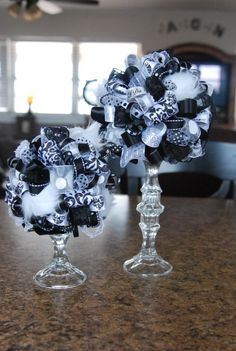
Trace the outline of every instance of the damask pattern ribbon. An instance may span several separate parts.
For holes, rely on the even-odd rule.
[[[120,162],[123,167],[130,161],[140,159],[155,163],[157,159],[164,159],[170,162],[188,161],[203,154],[205,142],[210,126],[211,120],[215,113],[214,107],[211,96],[212,88],[207,82],[201,81],[199,71],[191,68],[191,64],[179,61],[169,50],[159,50],[148,54],[140,58],[133,55],[128,56],[126,61],[127,67],[124,72],[114,68],[104,85],[108,93],[100,97],[101,106],[93,107],[91,113],[93,119],[102,124],[102,137],[106,145],[113,143],[123,149]],[[140,147],[143,143],[144,147]]]
[[[6,187],[6,201],[15,217],[21,218],[21,224],[28,230],[33,230],[40,235],[47,234],[58,234],[73,231],[74,236],[78,236],[78,226],[82,230],[87,227],[85,231],[89,236],[89,228],[96,227],[96,235],[101,232],[102,223],[106,209],[106,203],[105,199],[108,196],[112,178],[114,189],[115,178],[111,175],[106,161],[92,143],[83,136],[82,128],[78,138],[71,138],[70,129],[64,127],[43,127],[40,135],[30,142],[24,140],[16,150],[15,155],[8,162],[10,168],[9,177]],[[32,205],[32,211],[28,208]]]

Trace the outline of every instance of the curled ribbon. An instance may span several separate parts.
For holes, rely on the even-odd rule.
[[[114,143],[123,149],[121,156],[121,166],[127,165],[127,160],[146,159],[154,163],[162,158],[170,162],[186,161],[203,154],[205,142],[211,124],[211,120],[215,113],[211,96],[212,90],[206,82],[201,81],[199,71],[191,68],[191,64],[179,61],[169,50],[158,50],[138,58],[133,55],[127,57],[127,67],[124,72],[116,70],[112,71],[105,85],[107,92],[100,100],[102,106],[92,108],[91,114],[92,118],[102,124],[101,130],[104,144]],[[140,144],[144,143],[141,154]],[[116,154],[111,148],[111,153]]]
[[[97,227],[96,234],[99,234],[102,227],[101,222],[103,218],[106,205],[103,193],[110,187],[106,185],[109,175],[109,170],[105,160],[96,149],[92,143],[82,136],[77,138],[71,138],[69,129],[65,127],[46,127],[42,129],[41,134],[30,143],[25,141],[17,148],[16,153],[17,157],[10,158],[8,162],[10,169],[5,200],[10,207],[12,212],[15,217],[19,217],[23,226],[28,230],[33,230],[40,235],[51,234],[58,234],[72,231],[75,236],[78,236],[78,227]],[[32,211],[28,211],[27,217],[24,216],[23,197],[27,193],[29,194],[24,199],[25,206],[30,207],[30,203],[25,202],[35,197],[34,205]],[[50,203],[49,207],[43,203],[46,195],[45,201]],[[37,196],[40,196],[39,201],[39,208],[37,205]],[[89,228],[86,233],[89,235]]]

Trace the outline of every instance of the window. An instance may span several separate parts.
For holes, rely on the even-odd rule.
[[[130,54],[138,54],[139,48],[139,44],[135,43],[80,43],[79,46],[79,64],[78,68],[79,86],[79,95],[78,112],[81,114],[90,114],[91,106],[87,104],[83,98],[83,89],[85,85],[87,80],[91,80],[96,79],[98,80],[107,79],[110,73],[113,68],[117,68],[121,70],[125,70],[125,58]]]
[[[8,108],[7,107],[7,91],[8,87],[7,82],[7,50],[6,43],[3,41],[4,42],[0,42],[0,112],[6,112]]]
[[[197,68],[200,71],[201,75],[201,80],[204,80],[211,84],[213,87],[215,92],[217,93],[221,92],[220,91],[222,76],[222,68],[220,65],[214,64],[200,64],[196,65],[193,65],[193,68]]]
[[[27,96],[33,96],[33,108],[34,112],[43,113],[47,113],[68,114],[72,113],[72,75],[73,70],[72,51],[73,48],[71,43],[41,42],[15,42],[15,52],[16,56],[15,63],[14,101],[14,110],[17,112],[22,112],[26,110],[27,106]]]
[[[235,123],[235,102],[233,98],[235,87],[235,83],[232,78],[232,74],[235,69],[235,59],[233,55],[229,55],[213,46],[196,43],[187,43],[172,47],[177,57],[182,61],[187,61],[200,70],[201,74],[201,79],[210,82],[214,89],[212,97],[216,110],[216,115],[212,122],[216,124],[227,124],[229,125]]]
[[[46,41],[13,41],[8,39],[0,41],[0,112],[15,112],[20,114],[25,113],[28,109],[28,97],[33,96],[32,111],[37,114],[62,114],[60,115],[90,114],[91,106],[86,103],[82,97],[84,86],[87,80],[96,79],[107,78],[113,66],[123,70],[125,66],[124,61],[127,55],[131,53],[137,54],[139,49],[139,44],[135,43],[81,43]],[[2,113],[1,117],[5,117]]]
[[[229,64],[214,62],[210,63],[206,62],[195,62],[192,68],[198,68],[201,74],[201,80],[204,80],[210,83],[214,88],[212,97],[216,107],[217,113],[217,117],[216,115],[215,121],[222,123],[226,123],[228,117],[229,95],[230,68]]]

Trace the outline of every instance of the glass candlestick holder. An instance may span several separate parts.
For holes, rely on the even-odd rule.
[[[155,277],[164,276],[170,273],[172,270],[171,264],[166,261],[157,253],[156,244],[156,237],[160,227],[159,220],[160,215],[164,210],[164,206],[160,203],[162,189],[160,188],[158,177],[160,164],[155,164],[145,163],[146,173],[145,181],[141,189],[142,195],[142,201],[137,206],[137,210],[140,214],[140,221],[139,226],[142,232],[143,240],[140,252],[132,258],[124,262],[123,266],[125,271],[136,276],[147,277]]]
[[[86,279],[86,274],[79,269],[73,266],[69,261],[66,251],[66,246],[70,233],[50,235],[54,248],[54,253],[53,258],[50,264],[43,269],[38,272],[33,278],[34,283],[41,288],[50,289],[67,289],[77,287],[84,283]]]

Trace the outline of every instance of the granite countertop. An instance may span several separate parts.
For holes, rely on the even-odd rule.
[[[49,263],[52,253],[52,245],[48,236],[41,237],[33,233],[26,233],[9,218],[7,205],[0,203],[1,236],[0,253],[0,303],[1,307],[0,324],[0,351],[7,351],[155,351],[236,351],[236,266],[236,203],[232,200],[175,198],[162,198],[165,210],[160,219],[161,227],[157,241],[159,253],[174,266],[173,272],[166,277],[149,279],[132,277],[123,271],[122,263],[138,252],[141,242],[141,236],[138,226],[139,219],[135,207],[138,199],[125,196],[117,196],[115,204],[106,222],[104,235],[92,240],[84,236],[69,239],[68,252],[71,262],[87,273],[88,279],[82,287],[64,291],[43,291],[33,286],[32,275]]]

